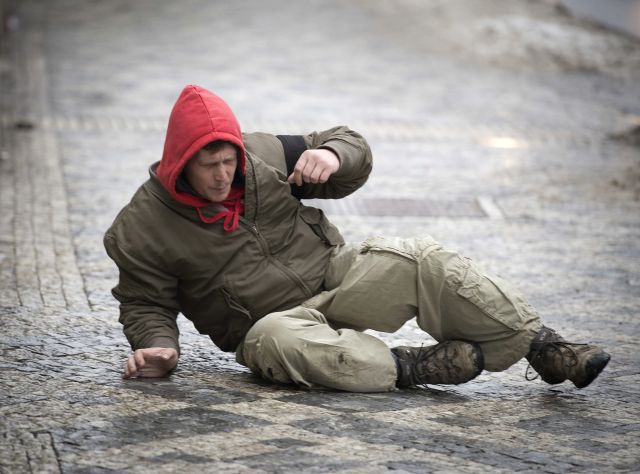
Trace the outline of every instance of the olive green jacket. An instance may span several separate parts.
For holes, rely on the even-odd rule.
[[[287,183],[288,168],[282,143],[275,136],[263,133],[243,134],[243,140],[246,151],[245,211],[235,232],[225,232],[220,221],[208,225],[200,219],[195,208],[172,198],[155,174],[156,164],[150,168],[150,179],[139,188],[130,202],[118,215],[104,237],[106,251],[119,267],[119,281],[112,293],[120,303],[120,322],[133,349],[152,347],[171,347],[179,350],[176,317],[180,312],[193,322],[199,332],[210,336],[214,343],[224,351],[234,351],[252,324],[267,314],[296,306],[322,290],[325,271],[333,248],[344,242],[339,232],[317,208],[304,206],[292,193],[293,187],[300,198],[341,198],[353,192],[367,180],[372,164],[369,146],[361,136],[345,127],[338,127],[319,133],[313,133],[304,137],[307,148],[329,148],[338,155],[341,167],[325,184],[306,184],[298,188]],[[216,205],[202,211],[211,215],[216,212]]]

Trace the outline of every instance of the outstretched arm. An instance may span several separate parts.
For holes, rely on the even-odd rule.
[[[120,303],[120,321],[123,325],[123,330],[134,352],[125,362],[124,377],[161,377],[167,375],[177,364],[179,355],[178,330],[176,319],[179,309],[177,302],[177,279],[152,265],[147,261],[126,250],[114,235],[107,233],[104,242],[108,254],[116,263],[119,269],[119,283],[111,292]]]

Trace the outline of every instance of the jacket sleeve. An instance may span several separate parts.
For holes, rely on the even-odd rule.
[[[302,146],[295,150],[293,160],[291,156],[291,150],[285,150],[285,143],[290,142],[295,142],[294,137],[288,136],[289,140],[283,140],[273,135],[262,133],[245,134],[244,141],[248,151],[254,154],[281,172],[284,180],[291,173],[300,154],[306,149],[322,148],[331,150],[337,155],[340,162],[340,169],[331,176],[327,182],[321,184],[305,183],[301,186],[292,185],[292,193],[297,197],[303,199],[319,198],[330,199],[342,198],[352,193],[362,186],[367,180],[372,168],[372,156],[370,148],[366,140],[361,135],[345,126],[339,126],[327,130],[298,137],[298,141]]]
[[[160,347],[175,348],[179,353],[179,332],[176,321],[179,310],[177,295],[178,279],[170,275],[124,248],[114,235],[107,233],[104,239],[104,243],[108,254],[118,266],[119,272],[119,281],[117,286],[113,288],[112,293],[120,303],[120,320],[125,334],[133,350],[151,347]]]

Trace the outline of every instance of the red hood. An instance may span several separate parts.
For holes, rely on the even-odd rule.
[[[163,185],[175,200],[198,208],[212,203],[189,194],[176,191],[176,181],[188,160],[194,156],[198,150],[212,141],[221,140],[229,142],[237,146],[240,151],[239,166],[243,176],[245,172],[245,151],[239,124],[230,108],[222,99],[211,92],[197,85],[188,85],[183,90],[175,104],[171,113],[168,124],[162,159],[156,170],[157,175]]]

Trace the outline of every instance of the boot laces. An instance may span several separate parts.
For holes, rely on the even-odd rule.
[[[421,377],[442,371],[449,373],[453,370],[460,370],[460,368],[455,365],[453,358],[446,357],[448,350],[448,345],[445,343],[432,346],[426,346],[422,342],[414,360],[414,370]],[[438,357],[437,354],[440,351],[444,351],[445,357]],[[427,387],[426,383],[421,384],[415,384],[417,385]]]
[[[573,346],[585,346],[588,344],[578,343],[572,343],[565,341],[550,341],[548,342],[541,342],[540,345],[532,355],[528,363],[525,373],[525,379],[528,381],[532,381],[536,379],[540,376],[532,366],[531,362],[537,358],[541,357],[543,352],[547,350],[551,352],[557,352],[563,360],[565,368],[570,369],[577,366],[579,363],[578,355]],[[566,349],[567,353],[563,353],[562,349]],[[530,373],[531,371],[534,374],[531,378]]]

